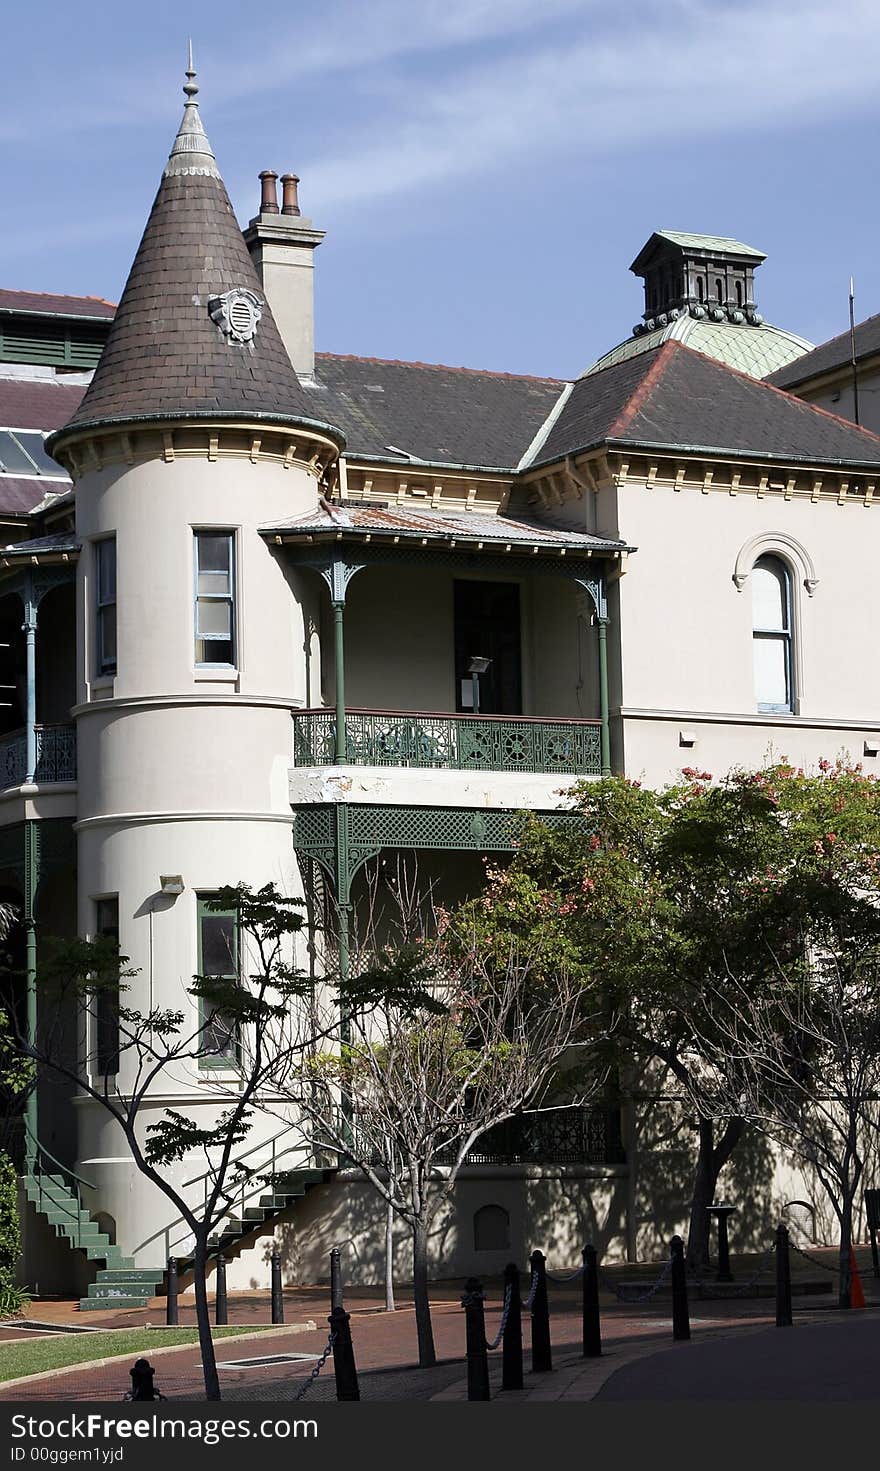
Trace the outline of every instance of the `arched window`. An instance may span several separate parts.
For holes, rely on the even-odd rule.
[[[794,708],[792,641],[792,583],[788,568],[778,557],[767,555],[759,558],[752,570],[753,628],[753,650],[756,699],[759,712],[792,713]]]
[[[715,291],[718,304],[722,304],[724,295],[723,286],[723,282],[721,278],[716,278],[715,283]]]
[[[741,281],[736,281],[735,285],[736,301],[739,308],[743,307],[743,290]]]
[[[489,1204],[481,1207],[473,1214],[474,1250],[499,1250],[508,1249],[510,1245],[509,1214],[505,1208],[497,1204]]]
[[[704,291],[704,283],[702,277],[698,277],[696,281],[697,293],[698,299],[701,304],[705,298]]]

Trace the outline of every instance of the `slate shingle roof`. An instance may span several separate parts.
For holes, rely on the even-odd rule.
[[[811,379],[851,363],[851,345],[850,332],[846,331],[818,346],[768,377],[768,381],[779,388],[793,388]],[[856,325],[855,330],[856,361],[880,354],[880,313]]]
[[[669,341],[658,349],[579,379],[534,461],[542,465],[600,444],[644,446],[828,465],[880,465],[880,437],[677,343]]]
[[[268,416],[295,422],[314,419],[314,412],[298,383],[267,302],[252,343],[230,342],[211,318],[207,300],[234,287],[247,288],[266,300],[200,121],[196,104],[190,99],[93,380],[69,422],[70,429],[93,422],[126,421],[158,416]]]
[[[62,378],[30,379],[0,378],[0,426],[14,428],[52,430],[64,424],[76,410],[85,391],[82,385],[66,384]]]
[[[0,312],[7,312],[34,315],[95,318],[110,321],[115,313],[115,305],[103,299],[89,296],[85,297],[4,289],[0,289]]]
[[[434,464],[514,470],[555,405],[566,383],[561,380],[513,375],[414,362],[391,361],[317,353],[315,385],[304,384],[315,415],[339,426],[345,434],[349,455],[407,464],[406,456],[395,456],[388,446]]]
[[[18,477],[2,473],[0,477],[0,515],[22,516],[30,514],[44,499],[49,485],[64,490],[65,481],[53,481],[38,477]]]

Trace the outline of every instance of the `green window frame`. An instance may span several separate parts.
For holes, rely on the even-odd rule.
[[[237,910],[233,909],[216,910],[212,907],[213,893],[206,892],[197,894],[198,974],[236,980],[240,974],[240,935]],[[240,1046],[235,1022],[224,1022],[223,1014],[217,1010],[206,1023],[204,1000],[200,998],[200,1025],[206,1028],[201,1039],[202,1045],[216,1046],[217,1051],[199,1058],[199,1067],[205,1069],[228,1069],[237,1067],[240,1059]]]

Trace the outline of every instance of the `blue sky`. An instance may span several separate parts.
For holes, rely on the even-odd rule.
[[[880,7],[873,0],[528,0],[262,0],[259,7],[223,0],[155,0],[149,5],[38,0],[4,14],[4,86],[0,104],[0,286],[118,297],[180,116],[187,34],[193,35],[203,117],[241,224],[257,211],[259,169],[298,172],[302,207],[328,235],[317,256],[317,340],[324,350],[564,376],[575,374],[629,332],[641,311],[641,287],[627,267],[655,227],[734,235],[768,253],[757,279],[758,303],[767,318],[818,342],[846,327],[848,276],[855,274],[859,318],[880,310],[877,256]]]

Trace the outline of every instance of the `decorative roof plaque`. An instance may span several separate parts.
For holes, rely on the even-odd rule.
[[[248,343],[253,340],[261,317],[264,303],[254,292],[246,288],[237,287],[208,300],[208,309],[212,319],[229,342]]]

